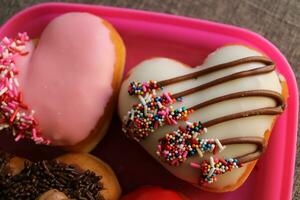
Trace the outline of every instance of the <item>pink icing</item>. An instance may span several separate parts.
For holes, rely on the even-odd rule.
[[[114,45],[110,38],[110,32],[101,19],[93,15],[85,13],[69,13],[53,19],[45,29],[41,36],[36,49],[34,51],[32,43],[26,47],[30,52],[28,56],[19,57],[16,62],[19,67],[20,72],[19,77],[20,86],[24,96],[24,102],[32,108],[36,112],[35,117],[37,118],[43,137],[47,138],[55,145],[74,145],[86,138],[96,125],[99,119],[104,113],[105,108],[113,92],[111,84],[112,83],[115,59],[115,52]]]

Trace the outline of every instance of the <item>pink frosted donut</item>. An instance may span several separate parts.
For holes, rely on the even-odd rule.
[[[121,81],[125,57],[125,49],[122,40],[116,31],[109,23],[98,17],[87,13],[69,13],[60,16],[51,21],[43,31],[38,41],[33,40],[26,42],[23,50],[23,54],[15,56],[15,66],[19,72],[17,76],[19,88],[18,89],[22,94],[22,100],[28,107],[27,114],[30,110],[34,111],[33,117],[38,123],[35,128],[23,133],[19,131],[15,134],[16,141],[22,138],[30,138],[34,140],[38,143],[49,143],[53,145],[64,146],[73,151],[90,151],[100,140],[104,135],[112,115],[112,111],[116,93]]]

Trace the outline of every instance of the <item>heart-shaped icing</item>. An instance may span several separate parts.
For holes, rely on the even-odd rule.
[[[112,40],[111,31],[108,27],[107,23],[98,17],[87,13],[69,13],[56,18],[47,25],[40,37],[36,45],[34,45],[34,41],[30,42],[25,49],[30,54],[16,58],[16,65],[20,72],[18,76],[21,90],[24,96],[24,101],[29,107],[35,111],[35,115],[38,120],[43,137],[48,139],[55,145],[75,145],[88,137],[91,132],[96,126],[99,119],[105,112],[105,108],[110,101],[113,93],[114,66],[117,61],[116,56],[116,47]]]
[[[190,68],[175,60],[164,58],[156,58],[144,61],[134,68],[122,85],[119,98],[119,111],[120,117],[124,118],[124,127],[126,134],[139,141],[142,146],[166,168],[177,177],[194,184],[199,185],[205,189],[215,191],[230,191],[235,189],[243,183],[253,168],[258,158],[266,146],[269,134],[272,128],[276,114],[282,113],[284,106],[283,88],[279,77],[274,70],[274,63],[260,53],[247,47],[238,45],[232,45],[223,47],[210,54],[201,66],[194,68]]]

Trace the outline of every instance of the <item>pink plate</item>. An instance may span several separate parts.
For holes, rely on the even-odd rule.
[[[162,56],[174,58],[193,66],[199,65],[208,54],[224,44],[236,43],[249,45],[264,52],[276,62],[278,71],[284,75],[287,80],[289,91],[288,107],[284,114],[279,117],[273,131],[267,151],[257,164],[257,166],[243,186],[234,192],[218,194],[201,191],[186,183],[175,178],[163,168],[138,145],[125,139],[121,134],[120,120],[115,116],[105,140],[92,152],[113,166],[125,193],[141,185],[158,185],[179,191],[191,199],[206,199],[213,200],[217,199],[272,200],[291,199],[294,170],[298,112],[298,93],[297,86],[293,72],[287,61],[277,48],[264,38],[254,33],[244,29],[217,23],[201,20],[148,12],[125,9],[91,5],[48,3],[31,7],[19,13],[10,19],[0,30],[0,38],[7,36],[13,36],[18,32],[26,31],[32,36],[37,37],[50,20],[61,14],[72,11],[78,11],[89,12],[107,19],[117,28],[124,40],[127,48],[127,53],[126,71],[144,59],[157,56]],[[3,136],[0,137],[0,146],[6,150],[32,159],[51,158],[62,152],[49,147],[41,147],[22,142],[15,144]]]

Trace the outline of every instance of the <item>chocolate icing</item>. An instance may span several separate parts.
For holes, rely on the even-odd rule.
[[[223,83],[241,78],[269,73],[275,70],[275,65],[272,60],[261,56],[253,56],[213,66],[206,69],[181,76],[157,82],[158,85],[165,86],[184,81],[197,78],[207,74],[228,68],[237,66],[243,64],[255,62],[265,64],[264,66],[236,73],[226,76],[187,90],[177,93],[172,95],[172,98],[176,99],[180,97],[186,96],[194,93]],[[268,107],[251,110],[232,114],[220,117],[203,123],[204,127],[208,127],[231,120],[241,118],[259,115],[277,115],[282,113],[285,107],[283,96],[280,93],[269,90],[251,90],[249,91],[244,91],[221,96],[201,103],[189,108],[195,110],[217,103],[228,100],[246,97],[267,97],[273,99],[276,103],[276,107]],[[254,152],[237,157],[240,163],[246,163],[258,159],[265,148],[264,142],[265,144],[264,138],[256,137],[238,137],[222,140],[221,143],[225,145],[234,144],[256,144],[258,148]]]
[[[236,66],[243,64],[249,63],[258,62],[268,65],[272,66],[272,67],[274,71],[275,66],[272,60],[269,59],[265,57],[259,56],[250,56],[252,57],[248,57],[229,62],[213,66],[206,69],[195,72],[181,76],[157,82],[160,86],[164,86],[172,84],[191,79],[195,78],[211,73],[228,68]]]
[[[255,144],[257,147],[255,151],[241,156],[236,157],[235,159],[238,159],[240,163],[245,163],[258,159],[265,149],[265,139],[261,137],[237,137],[235,138],[231,138],[220,140],[220,142],[224,145],[243,144]]]

